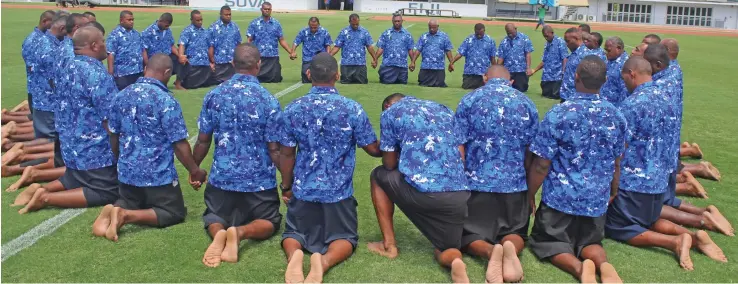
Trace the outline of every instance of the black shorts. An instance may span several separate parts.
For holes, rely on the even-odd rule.
[[[209,65],[197,66],[186,63],[182,68],[178,77],[181,82],[182,87],[186,89],[192,89],[203,88],[211,86],[216,84],[216,81],[213,79],[214,73]]]
[[[58,179],[65,189],[69,190],[71,189],[82,188],[83,193],[88,207],[92,207],[101,206],[114,203],[119,198],[118,189],[118,175],[116,166],[110,166],[91,170],[78,170],[66,168],[64,175]]]
[[[233,226],[241,226],[246,225],[256,220],[265,220],[272,223],[276,232],[279,229],[282,217],[279,211],[280,203],[280,198],[276,188],[269,190],[257,192],[240,192],[223,190],[208,183],[204,193],[204,198],[206,209],[203,215],[203,219],[205,230],[212,224],[220,224],[227,228]]]
[[[172,53],[170,53],[169,56],[172,61],[173,65],[172,70],[172,75],[176,75],[179,74],[182,67],[182,66],[179,62],[179,57]]]
[[[462,89],[476,89],[485,85],[482,75],[477,75],[465,74],[461,77],[463,78],[462,85]]]
[[[542,96],[547,98],[554,99],[561,99],[560,96],[560,90],[562,81],[541,81],[540,85],[542,92]]]
[[[388,66],[381,66],[378,72],[379,75],[380,83],[385,84],[407,84],[408,78],[408,70],[406,67]]]
[[[625,191],[621,189],[618,192],[613,202],[609,206],[606,214],[607,218],[605,228],[605,233],[607,237],[619,241],[626,242],[650,229],[655,222],[660,218],[661,211],[663,206],[661,202],[665,193],[657,194],[648,194],[629,191]]]
[[[139,73],[117,77],[115,78],[115,82],[118,88],[118,90],[122,90],[129,86],[130,85],[135,83],[138,79],[139,78],[143,76],[143,72]]]
[[[340,84],[367,84],[368,82],[367,71],[367,67],[364,65],[341,65],[341,73]]]
[[[464,224],[464,230],[462,236],[462,247],[465,247],[475,241],[482,240],[492,244],[496,244],[500,243],[503,237],[512,234],[518,234],[525,242],[528,237],[528,231],[530,216],[530,210],[528,200],[528,192],[524,191],[515,193],[502,193],[482,192],[472,191],[467,203],[468,207],[468,215]]]
[[[145,187],[139,187],[120,183],[119,188],[120,199],[114,203],[115,205],[128,210],[136,210],[153,209],[157,217],[157,226],[162,228],[174,225],[183,222],[186,216],[187,212],[180,186],[178,181],[174,181],[173,183],[161,186]]]
[[[383,190],[392,202],[396,204],[408,218],[433,245],[437,249],[442,251],[453,248],[460,249],[464,223],[467,213],[467,202],[470,195],[470,191],[464,191],[429,193],[420,192],[406,181],[404,175],[397,170],[388,171],[383,166],[379,166],[373,170],[371,176]]]
[[[676,178],[679,171],[679,169],[676,171],[674,171],[670,174],[667,187],[667,191],[663,196],[663,205],[671,206],[678,209],[682,203],[681,199],[677,198],[676,193],[676,186],[677,182]]]
[[[441,70],[421,69],[418,74],[418,82],[420,86],[433,87],[447,87],[445,80],[445,70]]]
[[[529,87],[529,78],[526,73],[527,72],[510,72],[511,80],[513,80],[512,87],[517,90],[521,92],[527,92],[527,91]]]
[[[225,63],[223,64],[216,64],[215,67],[215,71],[212,78],[214,82],[211,82],[215,84],[220,84],[230,79],[235,73],[235,69],[232,63]]]
[[[303,201],[292,196],[287,205],[287,209],[285,229],[282,237],[282,241],[288,238],[294,239],[300,243],[303,248],[309,252],[325,254],[329,246],[333,241],[340,240],[345,240],[351,243],[355,250],[358,240],[357,201],[353,196],[335,203],[319,203]]]
[[[61,148],[60,141],[59,139],[55,139],[53,140],[54,146],[54,167],[57,168],[64,167],[65,163],[63,159]]]
[[[307,73],[311,64],[311,62],[302,62],[301,75],[302,84],[303,83],[311,83],[311,80],[308,78]]]
[[[261,57],[261,64],[259,73],[257,77],[260,83],[278,83],[282,81],[281,69],[281,65],[278,57]]]
[[[579,257],[583,249],[590,245],[601,245],[601,242],[604,237],[604,228],[606,220],[606,213],[599,217],[575,216],[558,211],[541,202],[539,207],[535,215],[535,219],[530,238],[529,246],[535,255],[540,259],[545,259],[559,254],[566,253],[572,254]]]
[[[55,140],[58,138],[58,134],[55,128],[55,116],[54,112],[49,111],[37,110],[32,111],[32,118],[34,131],[34,135],[35,139],[47,138],[51,140]]]
[[[32,95],[31,93],[27,93],[27,100],[29,108],[29,110],[31,114],[29,115],[29,119],[32,120],[33,107],[32,102]]]

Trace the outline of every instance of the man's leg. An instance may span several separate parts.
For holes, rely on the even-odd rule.
[[[7,136],[11,141],[20,142],[25,142],[34,140],[36,138],[35,133],[31,132],[30,133],[14,134]]]
[[[11,185],[6,189],[7,192],[11,192],[15,191],[20,188],[27,186],[33,183],[42,182],[46,182],[55,180],[59,178],[64,175],[66,171],[65,167],[60,168],[56,168],[44,170],[37,169],[33,167],[26,167],[18,181]]]
[[[107,230],[105,235],[107,239],[116,242],[118,241],[118,233],[122,226],[126,224],[136,224],[152,226],[159,226],[159,224],[156,212],[152,208],[139,210],[128,210],[121,207],[114,207],[110,214],[110,225]]]
[[[465,249],[466,252],[484,259],[488,260],[485,277],[487,283],[499,283],[503,282],[503,273],[504,271],[503,267],[504,249],[502,245],[493,245],[483,240],[477,240],[469,244]],[[440,251],[436,251],[437,255]]]
[[[677,175],[676,193],[679,195],[686,195],[696,197],[704,198],[708,198],[707,193],[700,183],[694,177],[691,173],[687,172],[682,172]]]
[[[680,171],[684,172],[688,172],[697,177],[711,180],[720,181],[721,177],[720,171],[709,162],[705,161],[702,161],[696,164],[691,164],[683,163],[681,164],[685,167]]]
[[[583,262],[578,259],[574,254],[568,253],[561,253],[550,257],[550,260],[553,265],[575,277],[583,283],[596,283],[596,267],[592,260],[587,259]]]
[[[246,225],[235,227],[231,227],[227,229],[227,238],[225,247],[222,253],[221,258],[223,261],[235,263],[238,259],[238,250],[240,241],[248,239],[253,240],[263,240],[267,239],[273,235],[275,231],[274,225],[269,220],[258,219]]]
[[[38,139],[35,139],[31,141],[23,142],[11,142],[9,139],[2,144],[2,151],[8,151],[17,145],[23,145],[24,150],[29,150],[26,148],[31,148],[37,146],[44,146],[47,144],[52,144],[51,148],[53,151],[53,143],[54,141],[47,138],[42,138]]]
[[[691,240],[690,247],[698,249],[706,255],[714,260],[722,262],[727,262],[727,259],[722,250],[714,243],[706,232],[701,230],[696,232],[692,232],[683,227],[663,219],[659,219],[651,228],[653,231],[668,235],[681,235],[686,234],[690,235]]]
[[[2,115],[1,122],[2,124],[6,124],[11,122],[22,123],[31,121],[28,116],[27,114],[23,114],[7,113],[3,113]]]
[[[695,228],[705,229],[722,233],[731,236],[735,235],[731,224],[719,212],[716,207],[714,212],[707,210],[704,211],[700,214],[696,214],[676,209],[670,206],[663,206],[662,211],[660,216],[661,218],[680,225]],[[679,207],[683,206],[687,207],[693,205],[687,205],[685,202]]]
[[[623,283],[613,266],[608,262],[605,250],[600,244],[593,244],[587,246],[583,248],[580,254],[583,259],[592,260],[595,266],[596,270],[600,272],[602,283]]]
[[[290,283],[302,283],[306,280],[303,271],[303,261],[304,255],[302,251],[302,246],[299,241],[293,238],[285,238],[282,242],[282,247],[286,257],[288,263],[285,274],[285,282],[289,284]]]
[[[53,158],[43,158],[25,161],[17,165],[8,166],[2,165],[2,177],[13,176],[22,174],[25,169],[29,167],[33,167],[38,170],[43,170],[50,169],[54,168],[54,162]]]
[[[468,275],[467,273],[466,266],[462,259],[462,253],[458,249],[452,248],[441,251],[437,249],[434,252],[436,260],[438,261],[440,265],[451,270],[451,276],[453,283],[469,283]]]
[[[222,260],[221,256],[225,247],[227,237],[225,228],[223,224],[217,223],[213,223],[208,226],[207,229],[209,235],[213,240],[209,246],[206,250],[202,260],[203,264],[209,267],[215,267],[219,266]]]
[[[331,242],[325,254],[315,253],[311,254],[311,267],[310,271],[305,279],[305,283],[322,283],[323,275],[331,268],[349,258],[353,253],[354,248],[351,242],[344,239],[341,239]]]
[[[368,243],[367,247],[370,251],[389,258],[393,259],[398,256],[398,252],[393,225],[394,203],[389,198],[382,188],[378,184],[374,174],[371,174],[370,180],[371,186],[371,195],[373,203],[379,226],[383,236],[383,241]]]
[[[85,208],[88,204],[83,191],[82,187],[54,192],[49,192],[43,187],[35,191],[33,196],[25,207],[18,211],[20,214],[24,214],[42,209],[49,206],[64,208]]]

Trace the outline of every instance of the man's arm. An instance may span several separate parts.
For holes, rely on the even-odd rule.
[[[200,167],[196,164],[192,154],[192,150],[189,143],[185,138],[174,143],[173,144],[175,155],[177,158],[187,170],[190,174],[190,181],[196,189],[200,187],[206,180],[207,175],[205,171],[199,168]]]
[[[187,58],[185,52],[185,46],[184,44],[180,44],[179,47],[179,62],[182,64],[186,64],[187,62]]]
[[[291,198],[292,194],[291,190],[294,177],[293,174],[295,162],[295,151],[296,147],[291,147],[280,145],[279,156],[279,161],[278,165],[282,178],[282,185],[279,187],[282,188],[282,198],[285,203]]]
[[[459,149],[462,161],[463,163],[464,161],[464,167],[465,165],[466,152],[465,145],[459,145],[458,148]]]
[[[215,69],[215,65],[214,50],[214,46],[211,45],[208,49],[208,56],[210,64],[211,69],[214,71]]]
[[[108,69],[108,73],[112,75],[114,74],[114,56],[112,53],[108,53],[107,61]]]
[[[180,53],[178,49],[176,44],[173,44],[171,48],[171,53],[178,57],[179,57]]]
[[[568,58],[564,58],[564,60],[562,62],[562,75],[566,70],[566,65],[568,61]]]
[[[341,48],[337,46],[334,45],[330,51],[328,51],[331,56],[335,56],[336,53],[337,55],[337,53]]]
[[[534,156],[532,164],[529,173],[526,178],[527,182],[529,203],[531,207],[531,215],[535,214],[536,209],[535,202],[535,197],[544,180],[550,169],[551,161],[538,156]]]
[[[526,149],[524,156],[524,167],[526,171],[527,175],[531,174],[529,172],[534,158],[534,154],[529,150],[529,146],[527,146]]]
[[[144,48],[142,51],[143,62],[144,66],[147,66],[148,64],[148,58],[149,60],[147,50]]]
[[[531,53],[526,53],[526,71],[528,76],[532,75],[533,73],[531,69]]]
[[[285,38],[281,37],[279,39],[279,43],[282,48],[289,53],[292,54],[292,52],[287,43],[284,39]]]
[[[280,146],[278,142],[268,142],[267,145],[269,153],[270,158],[273,164],[279,169],[280,155]]]
[[[453,58],[453,53],[450,49],[449,51],[446,51],[446,56],[449,61],[450,63],[454,57]]]
[[[390,152],[384,152],[383,150],[382,155],[382,161],[383,165],[386,170],[391,171],[397,168],[399,160],[399,158],[398,153],[394,151]]]
[[[623,156],[621,155],[615,159],[615,169],[612,181],[611,182],[611,191],[610,198],[608,204],[611,204],[616,196],[618,191],[619,185],[619,181],[621,172],[620,168],[621,160]]]
[[[371,45],[367,45],[366,48],[369,53],[372,57],[373,61],[376,61],[378,57],[378,56],[375,51],[373,46]]]
[[[204,133],[200,132],[198,137],[193,149],[193,158],[198,167],[207,155],[209,151],[211,145],[212,139],[212,134],[208,133]]]
[[[376,141],[372,143],[361,148],[366,152],[366,153],[373,157],[377,158],[382,157],[382,153],[379,148],[379,144],[378,141]]]

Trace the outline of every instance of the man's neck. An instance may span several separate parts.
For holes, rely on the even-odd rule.
[[[335,82],[331,83],[315,83],[315,82],[311,85],[314,87],[334,88],[335,88]]]
[[[237,68],[236,73],[244,75],[255,76],[257,76],[259,72],[257,71],[259,70],[248,70],[238,69]]]
[[[36,28],[42,32],[46,32],[47,28],[46,30],[42,25],[38,25]]]
[[[75,49],[74,51],[75,55],[80,55],[89,57],[94,58],[95,58],[95,55],[93,51],[86,49]],[[101,61],[100,59],[99,61]]]
[[[636,78],[636,85],[639,87],[646,83],[654,81],[652,80],[652,76],[648,75],[644,75],[644,76]]]
[[[271,16],[262,16],[264,20],[265,21],[269,21],[271,18]]]

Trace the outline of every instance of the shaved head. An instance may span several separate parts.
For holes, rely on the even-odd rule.
[[[167,70],[171,70],[173,65],[171,58],[169,56],[162,53],[157,53],[150,57],[146,66],[147,69],[157,72],[163,72]]]
[[[655,74],[665,69],[669,66],[670,60],[667,49],[664,45],[660,44],[650,44],[643,54],[643,58],[644,58],[651,63],[653,74]]]
[[[392,105],[398,101],[405,97],[405,95],[401,93],[395,93],[391,95],[390,95],[383,100],[382,105],[382,111],[386,110],[387,109]]]
[[[250,43],[244,43],[237,46],[234,53],[234,65],[237,70],[252,70],[259,66],[260,57],[260,53],[256,46]]]
[[[669,56],[671,60],[676,60],[679,54],[679,45],[677,40],[673,38],[666,38],[661,41],[661,45],[662,43],[667,49]]]
[[[661,38],[658,35],[654,34],[649,34],[645,36],[642,41],[643,43],[654,44],[659,43],[661,42]]]
[[[313,83],[324,84],[334,83],[336,76],[338,72],[338,65],[336,59],[327,52],[322,52],[315,56],[312,61],[309,68],[310,74],[311,79]]]
[[[511,39],[515,38],[517,35],[517,29],[515,25],[511,23],[509,23],[505,25],[505,31],[508,37]]]
[[[601,60],[598,56],[594,55],[588,55],[581,61],[576,70],[576,77],[583,85],[586,89],[593,90],[599,90],[604,83],[606,79],[606,75],[607,67],[604,61]]]
[[[542,31],[545,32],[549,32],[553,33],[554,32],[553,28],[549,25],[544,25]]]
[[[87,25],[78,29],[74,35],[72,39],[75,50],[82,49],[87,46],[96,41],[102,39],[103,33],[96,27],[91,25]]]
[[[646,74],[650,76],[652,72],[651,64],[647,60],[640,56],[633,56],[628,59],[624,64],[621,72],[624,73],[631,71],[640,74]]]
[[[504,79],[508,81],[510,80],[510,74],[508,70],[502,65],[493,65],[486,71],[486,76],[488,80],[490,79],[499,78]]]
[[[436,19],[432,19],[427,23],[430,25],[438,25],[438,21]]]

